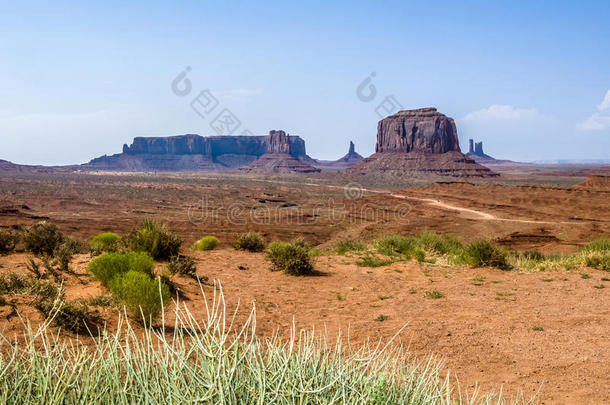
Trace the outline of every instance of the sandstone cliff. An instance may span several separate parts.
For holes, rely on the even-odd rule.
[[[276,131],[272,130],[266,138],[266,153],[261,156],[255,161],[239,169],[241,171],[252,173],[311,173],[318,172],[321,170],[314,167],[302,159],[294,156],[292,137],[281,130]]]
[[[110,156],[103,156],[95,159],[81,167],[88,170],[163,171],[220,170],[236,169],[250,164],[267,152],[268,148],[273,146],[268,145],[268,136],[218,136],[204,137],[194,134],[183,135],[167,137],[138,137],[134,139],[132,145],[123,145],[123,153]],[[297,159],[305,161],[312,160],[306,153],[304,140],[297,136],[289,136],[286,147],[290,149],[290,154]]]
[[[440,113],[434,108],[424,108],[420,109],[402,111],[378,121],[376,153],[344,171],[349,175],[371,175],[386,174],[397,177],[410,177],[422,175],[431,175],[461,177],[489,177],[498,175],[461,153],[459,143],[457,131],[454,120]]]

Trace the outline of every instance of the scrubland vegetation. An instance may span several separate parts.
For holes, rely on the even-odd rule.
[[[117,333],[103,333],[93,340],[93,349],[81,343],[67,343],[48,331],[46,323],[38,330],[28,330],[24,343],[12,343],[4,339],[0,353],[0,403],[129,403],[138,404],[161,403],[252,404],[256,403],[301,404],[341,403],[356,404],[453,404],[458,403],[481,404],[505,404],[505,399],[495,394],[465,393],[452,389],[452,381],[441,373],[442,364],[433,357],[418,359],[390,341],[386,345],[362,346],[358,348],[338,342],[332,345],[323,337],[306,332],[294,333],[287,342],[276,336],[262,339],[255,335],[254,311],[243,325],[227,328],[231,314],[226,320],[223,293],[217,293],[203,322],[198,322],[187,309],[176,309],[176,320],[172,333],[147,328],[143,334],[136,333],[126,321],[120,321]],[[523,400],[516,400],[511,403],[528,403]]]

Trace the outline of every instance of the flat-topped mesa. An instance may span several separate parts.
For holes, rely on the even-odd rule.
[[[454,120],[440,113],[434,108],[423,108],[421,109],[400,111],[379,121],[377,129],[377,136],[376,153],[349,168],[343,172],[349,175],[375,175],[385,174],[397,178],[401,177],[410,178],[420,176],[485,177],[498,176],[493,172],[461,153],[456,126]]]
[[[436,108],[424,108],[413,110],[404,110],[383,119],[378,123],[376,153],[393,152],[399,152],[406,153],[410,152],[443,153],[454,151],[460,152],[456,126],[453,119],[448,117],[441,113],[437,112]]]

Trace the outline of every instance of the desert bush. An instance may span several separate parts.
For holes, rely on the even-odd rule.
[[[132,231],[127,237],[127,244],[132,251],[139,252],[147,252],[153,259],[160,260],[166,260],[178,255],[180,247],[182,242],[179,236],[168,231],[165,226],[154,220],[145,219],[138,230]]]
[[[118,234],[111,232],[105,232],[99,234],[92,238],[89,245],[91,250],[95,254],[100,254],[106,252],[115,252],[119,250],[121,245],[121,238]]]
[[[113,252],[109,252],[102,255],[93,260],[89,265],[89,271],[103,284],[107,286],[113,278],[130,270],[145,274],[149,277],[153,275],[154,264],[153,260],[147,253],[141,252],[134,252],[122,254]]]
[[[310,248],[303,239],[296,239],[288,243],[282,242],[274,242],[267,247],[266,259],[271,262],[273,271],[283,271],[289,274],[298,275],[304,275],[311,274],[314,269],[312,256],[310,254]]]
[[[235,242],[235,248],[252,252],[262,252],[265,248],[265,243],[262,237],[258,233],[254,232],[246,232],[248,233],[243,233],[237,236]]]
[[[507,260],[507,253],[490,241],[483,239],[479,239],[474,241],[466,247],[463,256],[464,261],[469,265],[473,267],[482,267],[486,266],[499,268],[502,269],[508,269],[509,267]]]
[[[394,260],[390,259],[382,259],[378,257],[367,254],[367,255],[363,257],[355,263],[357,266],[364,267],[371,267],[373,268],[385,266],[394,263]]]
[[[0,230],[0,254],[4,254],[12,252],[15,248],[18,241],[18,235],[13,232],[9,230]]]
[[[177,256],[172,258],[168,264],[167,269],[170,274],[180,274],[189,276],[193,277],[196,273],[196,265],[194,259],[184,256]]]
[[[336,249],[338,254],[344,254],[350,252],[362,251],[366,249],[366,247],[364,243],[360,241],[351,239],[345,239],[338,242]]]
[[[37,310],[47,318],[52,318],[52,325],[78,333],[83,333],[92,332],[97,320],[97,319],[90,310],[89,306],[85,300],[78,300],[70,302],[64,301],[63,293],[58,293],[56,297],[48,298],[40,298],[36,300],[34,305]]]
[[[115,277],[109,284],[110,289],[114,296],[120,303],[124,305],[129,314],[136,319],[146,321],[155,320],[161,312],[163,306],[169,301],[170,295],[168,287],[159,280],[153,279],[149,276],[143,273],[135,271],[129,271]]]
[[[194,250],[201,251],[212,250],[216,248],[219,243],[219,239],[214,236],[204,236],[192,246],[193,251]]]
[[[527,250],[522,253],[522,254],[525,259],[539,262],[545,260],[545,255],[542,253],[536,250]]]
[[[37,255],[43,255],[52,256],[54,251],[64,242],[64,236],[59,229],[55,225],[45,222],[41,222],[28,227],[23,234],[23,241],[26,249]]]
[[[594,240],[590,242],[582,248],[583,251],[588,252],[599,252],[601,253],[610,252],[610,238],[599,238],[601,239]]]
[[[461,241],[448,235],[440,235],[430,232],[425,232],[414,238],[414,243],[418,248],[428,252],[444,255],[451,254],[461,254],[464,248]]]
[[[610,271],[610,253],[597,253],[589,255],[585,258],[585,262],[587,266],[600,270]]]
[[[378,240],[374,244],[374,246],[379,253],[389,256],[392,256],[397,254],[410,255],[414,249],[416,245],[416,240],[411,237],[407,237],[396,235],[390,235]]]
[[[5,273],[0,275],[0,294],[5,294],[22,292],[25,289],[31,285],[32,281],[20,275],[13,273]]]

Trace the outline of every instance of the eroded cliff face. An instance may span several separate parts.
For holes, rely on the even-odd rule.
[[[378,122],[376,152],[380,153],[387,152],[408,152],[443,153],[454,151],[460,152],[456,126],[454,120],[440,113],[434,108],[424,108],[413,110],[403,110]]]
[[[454,120],[440,113],[434,108],[424,108],[413,110],[404,110],[383,119],[378,123],[376,153],[347,169],[344,173],[352,175],[374,175],[385,174],[395,177],[440,176],[465,177],[489,177],[498,175],[487,168],[477,163],[460,152],[458,136]]]
[[[176,170],[212,170],[235,169],[249,164],[256,160],[267,152],[269,148],[286,151],[297,159],[311,160],[306,153],[304,140],[297,136],[287,136],[284,131],[271,131],[278,133],[272,138],[268,136],[219,136],[203,137],[195,134],[191,134],[167,137],[136,137],[132,144],[123,146],[123,153],[111,156],[104,156],[94,159],[84,166],[89,169],[106,170],[128,170],[132,171],[151,170],[171,171]]]

